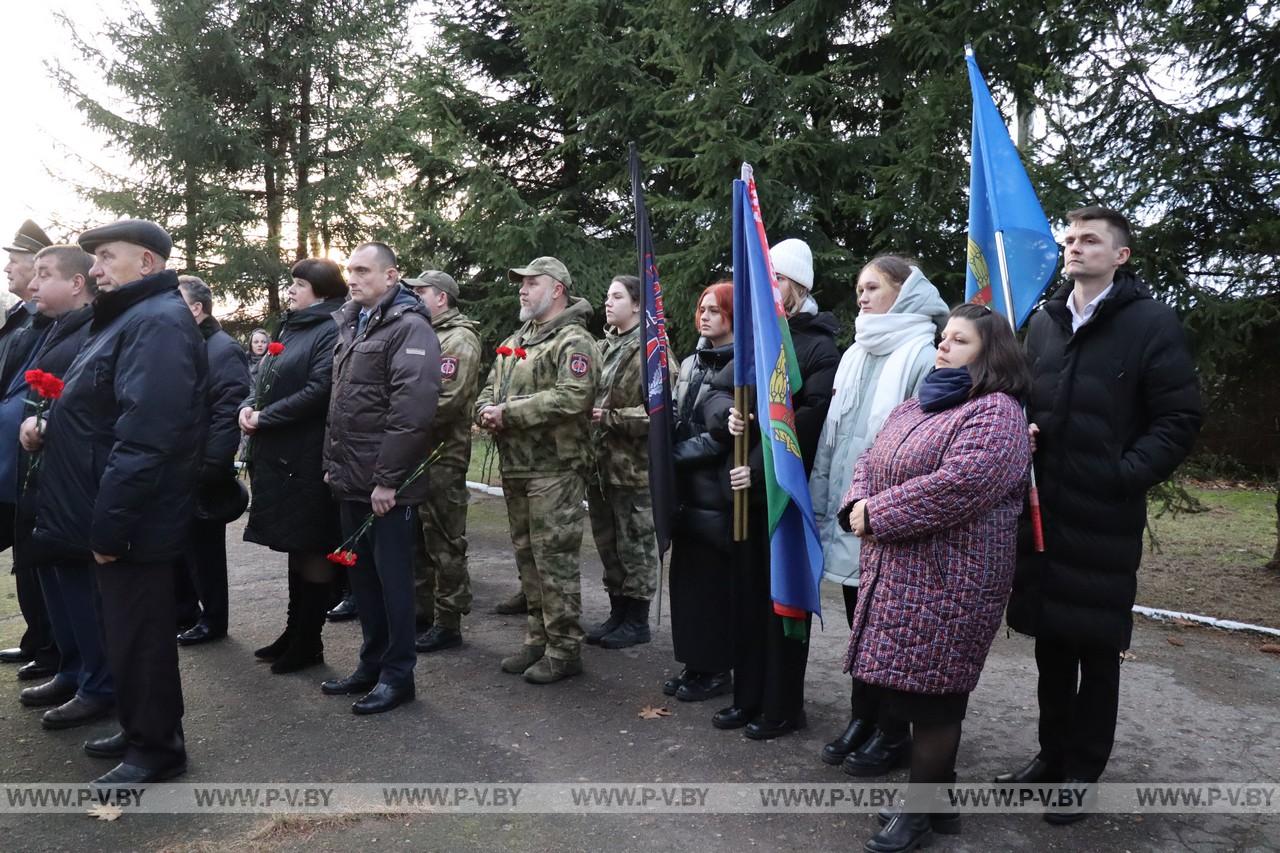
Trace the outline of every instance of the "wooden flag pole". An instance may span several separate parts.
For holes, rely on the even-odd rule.
[[[733,490],[733,499],[734,523],[733,530],[733,541],[740,542],[748,540],[748,490]],[[743,433],[734,437],[733,464],[735,468],[749,465],[749,442],[745,426]],[[735,386],[734,395],[734,407],[741,415],[746,423],[749,424],[750,402],[750,386]]]

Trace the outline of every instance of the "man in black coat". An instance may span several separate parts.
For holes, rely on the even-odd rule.
[[[1173,310],[1153,299],[1144,281],[1122,267],[1130,257],[1130,228],[1122,214],[1091,206],[1070,213],[1064,244],[1064,273],[1073,283],[1060,289],[1029,321],[1026,344],[1035,378],[1028,408],[1043,511],[1045,552],[1035,554],[1024,535],[1007,621],[1013,629],[1036,637],[1040,754],[1024,768],[996,778],[1003,782],[1097,781],[1110,757],[1116,724],[1121,654],[1129,646],[1148,489],[1169,477],[1189,452],[1202,421],[1198,383],[1181,325]],[[1085,812],[1047,814],[1050,822],[1070,823]]]
[[[21,442],[28,451],[44,450],[33,540],[52,555],[93,567],[98,581],[109,665],[115,681],[120,734],[86,743],[86,751],[95,756],[122,758],[121,763],[94,784],[139,784],[171,778],[186,771],[186,755],[182,724],[183,704],[173,627],[175,620],[172,563],[186,545],[207,424],[207,366],[205,345],[178,291],[177,275],[165,269],[172,243],[168,234],[153,222],[124,220],[82,233],[79,246],[96,256],[92,271],[100,288],[88,340],[66,372],[64,392],[40,427],[32,417],[22,424]]]
[[[44,679],[58,671],[59,659],[39,583],[29,559],[14,539],[14,525],[16,476],[14,472],[19,449],[15,438],[18,426],[24,418],[26,389],[20,375],[48,327],[49,319],[40,316],[32,302],[29,289],[34,276],[36,253],[51,245],[51,240],[36,223],[27,219],[18,230],[10,244],[2,248],[9,254],[5,270],[9,291],[19,299],[6,312],[0,325],[0,394],[7,402],[0,417],[0,431],[8,433],[0,447],[0,513],[0,550],[15,545],[13,568],[18,605],[27,627],[17,647],[0,650],[0,662],[22,664],[17,672],[20,680]]]
[[[212,314],[212,293],[207,284],[197,276],[179,275],[179,289],[205,341],[209,371],[208,408],[210,418],[199,477],[199,494],[186,551],[175,564],[179,614],[185,610],[199,613],[196,623],[176,636],[178,643],[187,647],[226,637],[228,623],[228,591],[226,545],[226,516],[219,516],[217,505],[225,502],[220,496],[239,492],[235,477],[234,459],[239,443],[238,413],[240,404],[249,394],[250,378],[247,355],[239,344],[223,330]]]

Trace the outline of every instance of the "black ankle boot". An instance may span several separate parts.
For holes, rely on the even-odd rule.
[[[871,777],[884,775],[894,769],[905,765],[909,762],[911,749],[911,737],[908,732],[896,737],[887,734],[878,728],[873,735],[858,749],[847,756],[841,764],[842,770],[849,775],[860,777]]]
[[[299,579],[299,595],[294,631],[287,650],[271,665],[272,673],[281,674],[295,672],[324,662],[321,634],[325,621],[327,609],[329,585],[325,583],[314,583]]]
[[[648,622],[650,606],[650,601],[624,597],[624,618],[620,625],[600,640],[601,648],[618,649],[651,642],[651,630]]]
[[[928,844],[932,839],[933,833],[929,815],[897,811],[883,828],[864,845],[864,849],[870,853],[906,853]]]
[[[835,739],[824,746],[820,755],[822,761],[828,765],[839,766],[847,756],[863,745],[875,731],[875,723],[870,720],[858,718],[852,718],[842,733]]]
[[[593,645],[598,645],[603,637],[611,633],[621,625],[625,616],[627,599],[619,595],[609,594],[611,605],[610,614],[607,620],[587,632],[584,638],[586,643]]]
[[[287,575],[288,583],[288,598],[286,624],[283,632],[275,641],[268,645],[255,650],[254,654],[257,658],[268,661],[274,661],[287,651],[294,626],[296,616],[299,578],[296,572],[290,570]]]

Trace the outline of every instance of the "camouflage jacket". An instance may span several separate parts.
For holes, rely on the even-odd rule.
[[[470,463],[472,416],[480,378],[481,347],[477,324],[454,308],[431,319],[439,340],[441,353],[441,389],[437,407],[434,431],[437,440],[443,444],[437,466],[465,471]]]
[[[496,436],[502,476],[518,478],[552,476],[576,470],[586,475],[590,468],[590,416],[600,372],[599,346],[584,326],[593,309],[584,298],[574,298],[563,312],[543,325],[530,320],[498,347],[521,354],[498,355],[475,404],[476,423],[485,406],[505,403],[504,427]]]
[[[648,454],[647,441],[649,422],[643,383],[642,363],[640,358],[641,324],[627,332],[618,334],[612,327],[607,328],[603,348],[603,363],[601,379],[596,394],[595,407],[602,409],[601,422],[594,427],[593,438],[599,476],[605,484],[628,487],[643,487],[648,485]]]

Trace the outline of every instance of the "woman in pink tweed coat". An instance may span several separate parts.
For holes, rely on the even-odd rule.
[[[983,306],[961,305],[952,311],[939,345],[934,370],[923,382],[918,397],[895,407],[871,448],[857,460],[851,486],[842,503],[841,522],[862,539],[860,593],[844,669],[875,689],[889,714],[912,723],[911,783],[949,783],[955,780],[954,767],[964,713],[999,625],[1012,586],[1017,521],[1025,495],[1030,457],[1027,424],[1018,401],[1030,387],[1030,376],[1025,359],[1004,317]],[[874,853],[909,850],[927,841],[932,831],[958,832],[958,817],[913,813],[909,810],[889,816],[886,827],[865,846]]]

